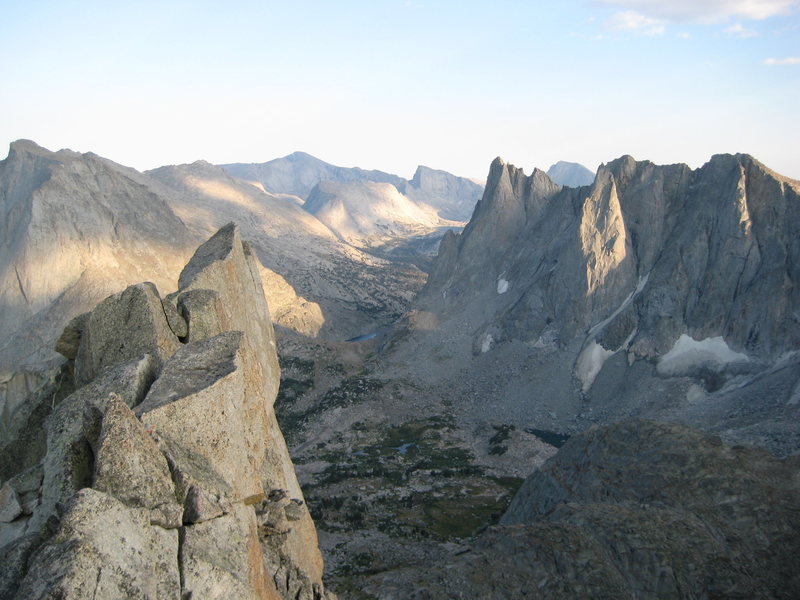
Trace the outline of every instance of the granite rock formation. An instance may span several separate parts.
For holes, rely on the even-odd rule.
[[[376,170],[366,170],[358,168],[348,168],[332,165],[303,152],[295,152],[287,156],[262,163],[238,163],[219,165],[237,178],[260,185],[266,192],[290,194],[306,200],[314,187],[321,181],[344,183],[367,181],[400,185],[404,180],[398,176]]]
[[[53,350],[54,341],[68,321],[105,297],[138,281],[150,280],[162,289],[172,289],[177,275],[199,241],[174,214],[162,197],[152,192],[141,180],[140,174],[92,154],[80,154],[66,150],[51,152],[29,141],[21,140],[11,145],[8,157],[0,163],[0,215],[4,224],[0,237],[0,380],[10,400],[25,398],[21,388],[35,389],[42,380],[45,368],[61,361]],[[13,407],[7,406],[5,412],[14,413]]]
[[[459,223],[442,220],[431,207],[418,204],[399,192],[395,186],[387,183],[363,182],[345,184],[323,181],[315,186],[304,205],[305,209],[325,224],[343,240],[357,247],[373,246],[387,238],[406,237],[411,234],[427,233],[439,227],[460,225]]]
[[[800,446],[794,398],[800,357],[800,183],[778,175],[747,155],[718,155],[694,172],[685,165],[658,166],[626,156],[600,167],[592,187],[561,188],[539,169],[529,176],[498,158],[492,165],[484,195],[462,235],[446,235],[428,281],[417,303],[417,312],[436,326],[419,329],[395,349],[400,358],[448,340],[446,361],[454,369],[483,374],[470,378],[471,396],[487,394],[505,399],[492,408],[522,426],[578,431],[593,423],[637,416],[682,420],[688,413],[699,426],[726,434],[726,439],[760,443],[769,436],[774,450],[793,454]],[[496,363],[513,374],[487,388],[483,380]],[[699,414],[698,406],[710,409],[725,402],[727,416]],[[777,395],[768,393],[769,380],[781,387]]]
[[[631,421],[606,427],[595,427],[571,439],[559,452],[526,480],[500,523],[483,534],[471,548],[447,564],[427,568],[409,582],[410,598],[573,598],[577,597],[650,598],[720,597],[731,598],[792,598],[800,594],[800,583],[795,564],[800,545],[800,520],[798,510],[800,461],[795,457],[780,460],[758,448],[725,446],[719,439],[681,426],[647,421]]]
[[[148,180],[168,201],[170,206],[189,228],[206,237],[228,222],[237,222],[265,268],[266,278],[272,282],[283,278],[280,288],[270,289],[270,303],[277,324],[299,332],[336,340],[348,339],[374,327],[386,325],[404,311],[424,281],[421,273],[368,254],[341,241],[329,227],[293,200],[266,192],[233,177],[223,169],[203,161],[192,164],[162,167],[146,173]]]
[[[274,335],[255,256],[231,223],[199,247],[180,275],[180,291],[162,300],[154,284],[138,284],[112,296],[69,326],[58,347],[65,352],[77,389],[54,406],[46,419],[46,446],[15,474],[4,465],[0,512],[1,598],[237,598],[314,599],[329,597],[322,585],[322,562],[314,529],[272,406],[280,382]]]
[[[220,165],[233,176],[257,185],[262,189],[273,194],[288,194],[305,201],[311,197],[314,189],[319,183],[342,184],[340,189],[347,190],[353,183],[353,189],[358,189],[360,184],[370,183],[391,185],[411,202],[433,208],[442,219],[464,222],[468,220],[476,202],[480,197],[483,189],[481,185],[469,179],[420,165],[411,180],[380,171],[335,166],[302,152],[296,152],[290,155],[263,163],[244,164],[240,163]]]

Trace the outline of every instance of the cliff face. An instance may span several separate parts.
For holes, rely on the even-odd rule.
[[[68,151],[50,152],[29,141],[12,143],[8,158],[0,163],[0,212],[4,225],[0,233],[0,357],[0,377],[10,372],[41,368],[42,362],[54,362],[53,342],[58,333],[50,324],[56,321],[62,327],[69,319],[109,294],[137,281],[148,279],[165,289],[174,289],[176,276],[199,241],[174,214],[165,201],[136,178],[134,172],[90,154],[82,155]]]
[[[468,221],[476,203],[480,198],[483,191],[483,187],[471,180],[453,175],[445,171],[433,169],[419,165],[412,179],[398,189],[412,199],[420,203],[433,207],[442,218],[457,221]]]
[[[416,308],[438,324],[433,332],[418,331],[398,352],[422,352],[445,339],[452,367],[476,373],[462,395],[501,398],[494,406],[509,419],[536,427],[578,430],[590,424],[634,416],[691,420],[707,428],[743,432],[741,440],[763,443],[770,420],[777,451],[791,453],[800,447],[799,432],[790,433],[800,335],[800,183],[781,177],[747,155],[718,155],[694,172],[685,165],[660,166],[624,157],[601,166],[591,187],[560,188],[538,169],[530,176],[498,159],[491,166],[486,190],[463,234],[446,238]],[[497,365],[505,365],[512,383],[480,381]],[[727,415],[703,415],[701,410],[712,410],[723,391]],[[782,382],[769,393],[765,377],[779,377]],[[785,372],[794,368],[794,380]]]
[[[592,188],[560,189],[538,170],[531,177],[499,161],[492,166],[486,192],[461,240],[457,259],[438,266],[426,292],[431,307],[446,312],[488,291],[497,294],[499,279],[507,281],[495,321],[506,336],[533,341],[550,332],[563,342],[592,330],[585,343],[597,340],[607,350],[616,351],[623,347],[635,358],[657,358],[670,350],[682,333],[697,339],[722,336],[732,348],[755,356],[774,358],[800,345],[800,324],[793,312],[800,304],[800,250],[796,234],[800,227],[800,184],[774,174],[749,156],[717,156],[696,172],[682,165],[658,166],[624,157],[601,167]]]
[[[89,313],[75,319],[60,338],[58,348],[68,359],[77,390],[55,406],[46,420],[46,449],[37,457],[29,454],[19,473],[6,473],[0,529],[3,575],[0,579],[0,598],[187,598],[323,598],[322,565],[316,534],[272,407],[279,381],[275,340],[256,259],[232,223],[199,247],[180,275],[180,291],[162,299],[153,283],[138,284],[105,299]]]

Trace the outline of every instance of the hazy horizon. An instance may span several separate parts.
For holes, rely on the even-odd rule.
[[[301,150],[332,164],[388,171],[410,178],[418,164],[478,179],[484,178],[495,155],[529,171],[534,167],[545,169],[559,160],[581,163],[591,170],[624,154],[659,163],[685,162],[695,169],[718,153],[748,153],[783,175],[800,179],[800,116],[795,108],[800,89],[800,0],[729,0],[658,2],[651,0],[574,0],[553,6],[515,1],[454,3],[397,0],[386,2],[304,3],[238,2],[223,6],[209,2],[139,3],[37,2],[6,5],[0,29],[0,46],[3,50],[0,145],[24,137],[52,150],[90,151],[140,170],[203,159],[213,163],[263,162]]]

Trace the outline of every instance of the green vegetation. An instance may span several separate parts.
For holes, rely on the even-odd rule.
[[[503,455],[508,449],[508,447],[501,443],[511,438],[511,432],[516,429],[514,425],[502,425],[498,426],[493,426],[496,432],[489,440],[489,455]]]
[[[291,372],[313,377],[315,365],[314,360],[304,359],[299,357],[287,356],[279,353],[279,364],[282,372]]]
[[[306,496],[317,526],[331,530],[351,530],[363,528],[374,528],[390,536],[417,539],[429,538],[443,540],[470,536],[480,529],[497,521],[521,483],[519,479],[510,478],[500,479],[487,476],[481,468],[473,464],[474,456],[448,439],[451,421],[443,417],[433,417],[386,428],[377,438],[357,448],[348,456],[325,456],[330,465],[317,476],[315,483],[305,487]]]
[[[290,443],[294,442],[301,433],[311,418],[338,407],[345,407],[371,400],[383,387],[383,383],[379,380],[361,376],[351,376],[340,381],[339,384],[329,389],[309,407],[304,410],[295,410],[296,403],[314,388],[313,379],[298,379],[287,377],[282,380],[281,385],[275,405],[276,415],[284,435]]]

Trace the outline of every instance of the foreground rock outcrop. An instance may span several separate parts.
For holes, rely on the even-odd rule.
[[[430,568],[413,578],[414,593],[395,597],[434,598],[797,598],[800,592],[796,561],[800,547],[800,461],[797,456],[781,460],[758,448],[725,446],[719,439],[680,426],[648,421],[633,421],[591,430],[573,438],[551,459],[525,481],[499,525],[488,530],[470,550],[448,564]]]
[[[234,225],[230,223],[201,246],[181,274],[179,291],[162,299],[153,283],[138,284],[104,300],[90,313],[73,320],[59,342],[77,390],[54,406],[45,420],[46,448],[28,453],[19,473],[12,473],[5,464],[0,524],[0,598],[235,598],[316,599],[328,597],[322,585],[322,562],[315,531],[272,407],[280,379],[274,336],[256,259]]]

